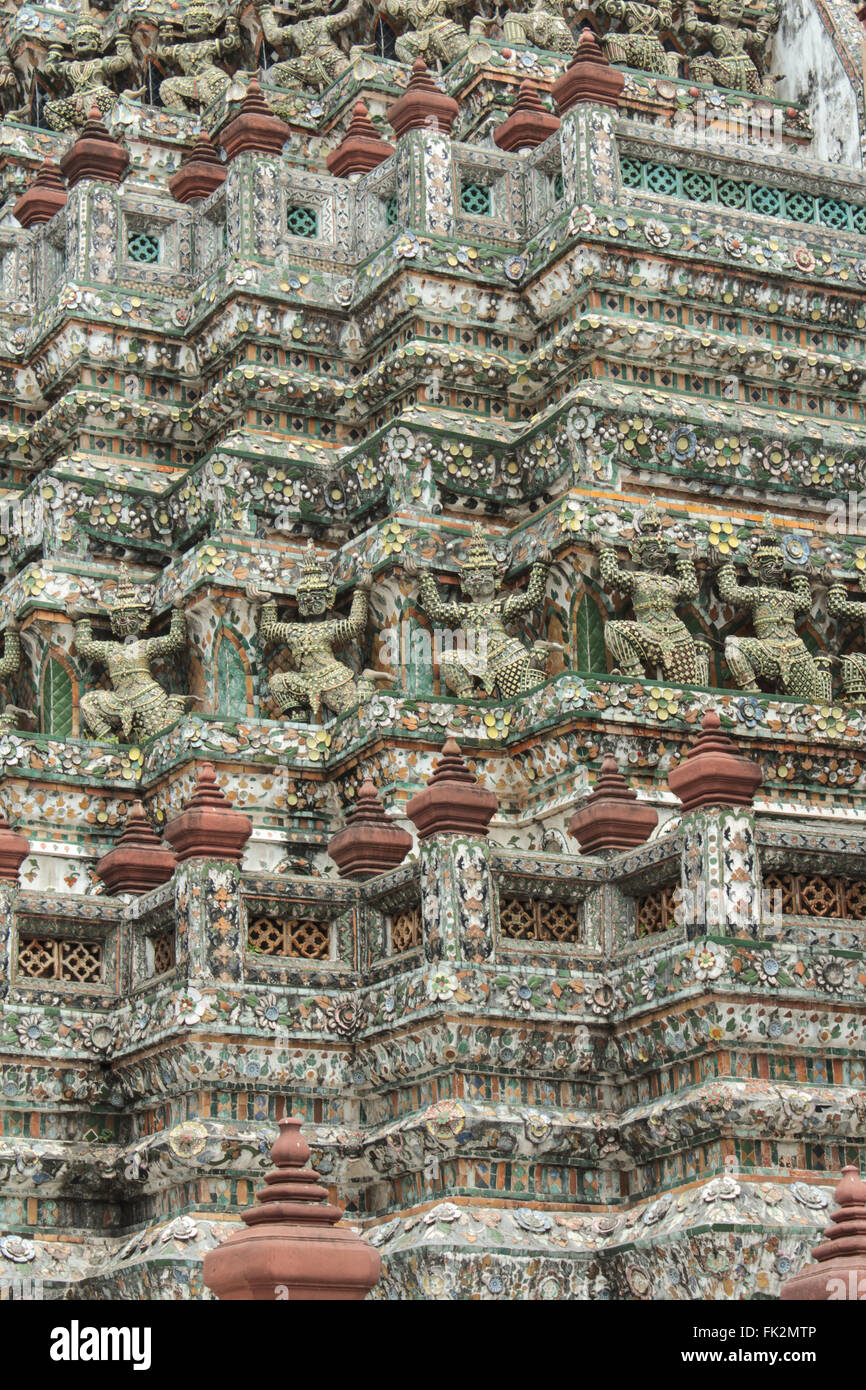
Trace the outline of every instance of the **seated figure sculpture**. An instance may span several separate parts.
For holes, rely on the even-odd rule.
[[[58,132],[83,127],[94,108],[98,108],[102,120],[110,114],[117,99],[116,93],[109,87],[107,80],[110,76],[130,68],[135,58],[129,38],[123,34],[117,35],[116,54],[102,54],[102,32],[99,26],[85,19],[76,24],[71,37],[72,59],[63,59],[60,46],[51,46],[42,71],[48,79],[72,88],[71,95],[46,102],[45,113],[50,127]]]
[[[866,601],[850,600],[845,585],[827,575],[829,585],[827,607],[829,613],[832,617],[860,625],[866,633]],[[845,698],[860,703],[866,703],[866,653],[848,653],[840,655],[842,688]]]
[[[533,4],[523,12],[511,11],[507,17],[507,32],[510,39],[517,42],[523,42],[551,52],[560,52],[570,56],[576,52],[577,45],[576,40],[564,17],[565,0],[533,0]]]
[[[630,571],[622,568],[614,550],[606,545],[600,552],[601,579],[607,589],[617,589],[631,594],[635,617],[634,621],[610,621],[605,624],[605,643],[616,663],[616,672],[625,676],[653,676],[653,667],[662,666],[665,678],[688,684],[706,683],[707,673],[692,636],[676,612],[677,602],[697,599],[699,589],[696,571],[690,554],[677,555],[675,575],[668,574],[670,552],[657,509],[652,504],[637,524],[635,538],[628,549],[636,567]]]
[[[321,90],[330,85],[348,69],[351,59],[338,44],[334,36],[355,21],[363,11],[363,0],[351,0],[344,8],[334,13],[313,15],[288,25],[279,25],[273,5],[264,5],[258,11],[265,39],[276,48],[289,41],[301,55],[274,64],[268,71],[269,76],[277,86],[286,87],[297,85]]]
[[[265,642],[283,642],[288,648],[296,669],[276,674],[269,679],[268,689],[281,711],[321,718],[323,708],[334,714],[341,714],[374,694],[376,681],[387,681],[391,678],[382,672],[364,671],[360,677],[334,655],[334,649],[362,637],[366,627],[372,576],[366,571],[357,582],[348,619],[324,616],[332,609],[336,596],[336,584],[320,565],[310,540],[301,568],[303,572],[295,590],[300,621],[278,622],[276,598],[254,584],[247,585],[247,596],[254,602],[263,602],[259,631]]]
[[[233,17],[226,18],[224,37],[215,37],[221,23],[220,14],[201,0],[192,0],[183,16],[184,41],[170,44],[159,43],[153,50],[153,58],[179,66],[183,75],[165,78],[160,84],[160,99],[167,109],[194,111],[203,111],[224,93],[231,80],[227,72],[215,63],[224,57],[239,50],[241,41],[237,21]]]
[[[420,56],[431,67],[438,59],[445,67],[464,56],[471,46],[472,40],[466,30],[450,16],[449,11],[459,7],[453,0],[382,0],[381,12],[385,19],[403,28],[394,46],[398,61],[411,64]]]
[[[403,561],[404,570],[411,578],[420,574],[420,596],[422,607],[434,624],[461,630],[467,639],[466,648],[445,653],[440,658],[441,681],[460,698],[473,698],[481,694],[507,700],[538,685],[545,679],[549,649],[556,644],[538,641],[528,650],[518,637],[508,634],[507,625],[538,606],[543,599],[552,556],[545,549],[531,569],[527,590],[497,597],[499,563],[490,550],[481,526],[476,522],[462,568],[461,587],[468,601],[443,600],[432,577],[410,556]]]
[[[796,630],[795,617],[812,609],[811,584],[804,572],[787,577],[784,553],[775,531],[769,525],[755,534],[750,571],[759,582],[745,585],[738,584],[734,563],[727,559],[718,571],[717,588],[723,601],[733,607],[751,609],[755,637],[728,636],[725,643],[725,659],[738,689],[747,692],[760,691],[759,678],[766,680],[777,692],[805,699],[829,699],[831,694],[829,675],[817,663]]]
[[[775,77],[762,73],[768,43],[778,19],[777,7],[773,0],[753,6],[759,13],[754,29],[740,26],[746,6],[744,0],[706,0],[712,23],[698,19],[694,0],[683,0],[683,28],[686,34],[707,44],[712,52],[693,57],[690,62],[690,74],[696,81],[711,83],[720,87],[772,97],[775,91]]]
[[[673,13],[672,0],[660,0],[656,3],[640,3],[636,0],[602,0],[599,9],[610,18],[622,22],[623,32],[610,31],[602,37],[601,42],[605,55],[611,63],[624,64],[635,69],[670,76],[677,76],[678,62],[676,53],[667,53],[658,36],[672,25]]]
[[[151,664],[156,658],[182,651],[186,644],[186,625],[183,611],[175,606],[172,612],[170,630],[166,636],[143,638],[139,635],[149,622],[149,604],[144,601],[138,587],[130,582],[126,569],[123,565],[109,611],[113,641],[93,640],[92,617],[72,607],[67,611],[75,622],[75,649],[80,657],[107,667],[113,690],[90,690],[81,697],[80,708],[84,728],[94,739],[105,742],[117,742],[119,733],[123,742],[153,737],[176,722],[194,697],[167,693],[151,674]]]

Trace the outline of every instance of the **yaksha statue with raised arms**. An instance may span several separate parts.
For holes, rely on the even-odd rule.
[[[336,596],[336,584],[320,565],[310,540],[301,568],[302,573],[295,590],[300,621],[278,622],[276,598],[254,584],[247,585],[247,596],[254,602],[263,602],[259,630],[264,642],[281,642],[287,646],[296,670],[276,674],[269,679],[268,689],[282,712],[309,713],[315,718],[321,718],[323,708],[335,714],[341,714],[375,694],[375,682],[391,679],[384,673],[365,670],[360,677],[347,665],[337,659],[333,650],[363,636],[367,623],[369,594],[373,577],[366,571],[357,582],[348,618],[324,617],[333,607]]]
[[[746,8],[744,0],[706,0],[712,23],[700,20],[693,0],[683,0],[682,27],[686,34],[708,45],[712,53],[697,55],[690,60],[690,73],[694,80],[758,95],[774,96],[776,78],[763,72],[767,47],[778,20],[778,9],[773,0],[750,7],[759,13],[754,28],[740,27]]]
[[[170,631],[163,637],[142,638],[140,634],[148,624],[150,603],[144,600],[140,587],[130,581],[123,565],[109,610],[113,641],[94,640],[92,633],[92,617],[74,608],[67,610],[75,622],[75,650],[83,659],[106,667],[112,686],[112,691],[92,690],[81,696],[80,707],[84,729],[97,741],[125,741],[153,737],[174,724],[195,697],[167,693],[151,674],[151,664],[155,659],[185,650],[186,626],[183,611],[176,606],[172,612]]]
[[[107,78],[133,66],[134,56],[129,38],[122,33],[117,36],[115,54],[102,53],[102,32],[99,26],[84,18],[76,24],[71,37],[72,59],[63,59],[60,46],[51,46],[42,70],[47,79],[72,88],[71,95],[46,102],[45,113],[50,127],[58,132],[82,127],[90,117],[95,106],[103,119],[109,115],[117,100],[116,93],[109,87]]]
[[[230,84],[229,74],[216,63],[226,55],[237,52],[241,45],[237,21],[231,17],[226,19],[223,37],[215,37],[222,21],[218,12],[202,0],[191,0],[183,16],[184,41],[170,44],[158,43],[152,54],[158,61],[176,64],[184,75],[165,78],[160,84],[160,98],[166,109],[203,111],[221,96]]]
[[[631,68],[676,77],[678,69],[677,53],[668,53],[661,44],[660,34],[671,27],[673,15],[673,0],[661,0],[657,3],[644,3],[637,0],[601,0],[600,11],[615,20],[620,21],[623,27],[621,32],[610,31],[600,39],[605,55],[611,63],[625,64]]]
[[[704,684],[707,678],[705,661],[692,636],[676,612],[677,603],[696,599],[700,590],[691,554],[678,554],[675,564],[676,574],[669,574],[670,548],[665,539],[662,520],[653,504],[636,525],[636,536],[629,548],[635,567],[632,571],[623,569],[612,547],[604,546],[600,552],[601,581],[606,589],[617,589],[631,595],[636,620],[607,622],[604,631],[605,643],[614,659],[618,673],[627,676],[653,676],[655,667],[661,666],[665,678],[688,684]]]
[[[521,13],[511,10],[506,17],[506,35],[511,41],[528,43],[550,52],[560,52],[571,56],[576,52],[577,42],[564,16],[565,0],[533,0],[533,5]]]
[[[460,630],[466,640],[465,648],[442,654],[439,665],[443,683],[461,699],[485,695],[507,700],[537,686],[546,676],[549,651],[554,644],[537,640],[529,651],[518,637],[508,634],[507,625],[542,604],[552,557],[545,549],[532,567],[527,590],[497,597],[499,563],[491,552],[481,525],[476,522],[462,567],[461,587],[467,601],[443,600],[431,575],[421,570],[416,559],[407,556],[402,565],[410,578],[420,574],[420,602],[433,624]]]
[[[431,67],[438,59],[445,67],[464,56],[472,44],[472,40],[464,28],[449,13],[461,6],[453,0],[382,0],[380,8],[384,18],[400,26],[402,31],[395,42],[395,51],[398,61],[411,64],[420,56]]]
[[[760,691],[759,678],[766,680],[780,693],[804,699],[829,699],[831,694],[829,673],[820,668],[797,632],[795,622],[798,615],[809,612],[812,606],[811,587],[808,577],[803,573],[787,576],[785,559],[780,540],[771,525],[755,534],[749,570],[758,583],[743,585],[738,583],[734,564],[728,559],[718,571],[717,586],[721,599],[731,607],[751,610],[755,637],[728,636],[725,643],[725,659],[738,689],[748,692]]]
[[[850,600],[845,585],[828,574],[828,595],[827,606],[829,614],[833,617],[852,624],[859,624],[866,633],[866,601]],[[849,653],[840,655],[842,688],[846,699],[866,704],[866,653]]]
[[[277,86],[288,87],[296,84],[322,89],[330,85],[350,67],[351,59],[339,45],[335,36],[354,22],[363,11],[363,0],[350,0],[349,4],[335,13],[313,15],[286,25],[279,25],[273,5],[262,5],[258,11],[265,39],[276,48],[289,41],[301,56],[274,63],[267,75]]]

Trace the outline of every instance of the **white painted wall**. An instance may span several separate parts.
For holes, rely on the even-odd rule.
[[[812,157],[823,162],[862,167],[856,93],[812,0],[785,0],[771,56],[770,69],[775,73],[784,74],[784,80],[776,85],[776,96],[793,102],[805,102],[811,113],[814,129]]]

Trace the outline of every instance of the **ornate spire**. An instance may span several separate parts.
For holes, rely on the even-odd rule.
[[[121,563],[117,582],[109,603],[109,610],[113,612],[120,612],[132,610],[148,610],[152,604],[142,596],[142,586],[137,585],[131,580],[128,569],[125,563]]]
[[[130,158],[128,150],[108,132],[101,118],[99,109],[95,104],[91,109],[89,117],[76,140],[60,161],[60,168],[70,187],[85,179],[91,179],[116,184],[121,182],[128,169]]]
[[[476,522],[473,526],[470,540],[464,557],[460,564],[463,572],[476,572],[486,569],[499,570],[499,564],[492,552],[488,541],[481,524]]]
[[[169,181],[169,188],[175,200],[185,203],[206,198],[225,182],[226,170],[208,133],[201,131],[191,148],[185,152],[180,168]]]
[[[193,795],[181,813],[166,825],[165,834],[173,846],[179,862],[191,859],[216,859],[240,863],[253,827],[249,817],[233,808],[218,785],[213,764],[206,763],[201,766]]]
[[[312,540],[309,539],[301,563],[301,577],[296,584],[296,592],[318,592],[335,588],[332,576],[322,566],[317,556]]]
[[[535,83],[527,78],[521,83],[516,102],[509,117],[493,130],[493,139],[498,146],[508,151],[519,151],[536,147],[549,138],[561,126],[560,118],[545,110],[540,100]]]
[[[701,735],[693,748],[668,775],[668,786],[681,802],[684,810],[713,806],[751,806],[757,789],[763,780],[762,768],[759,763],[739,754],[736,743],[722,731],[719,715],[710,709],[703,717]]]
[[[290,134],[290,128],[273,113],[263,96],[257,80],[253,78],[248,87],[237,116],[224,127],[220,135],[220,141],[225,151],[229,163],[241,153],[249,151],[279,155]]]
[[[129,809],[123,830],[115,846],[96,864],[96,872],[103,881],[109,894],[147,892],[170,879],[176,867],[175,855],[157,836],[146,817],[142,801],[135,799]]]
[[[276,1167],[264,1176],[265,1187],[256,1193],[257,1206],[241,1213],[246,1229],[234,1234],[204,1257],[203,1279],[220,1300],[275,1301],[277,1287],[286,1290],[290,1301],[361,1300],[378,1281],[382,1262],[378,1252],[348,1227],[339,1225],[343,1212],[328,1202],[328,1191],[319,1183],[316,1171],[305,1167],[311,1152],[300,1131],[302,1120],[296,1117],[279,1120],[280,1134],[270,1153]]]
[[[67,193],[61,174],[60,168],[47,158],[39,168],[33,182],[13,206],[13,214],[24,228],[50,221],[67,202]]]
[[[417,128],[442,131],[448,135],[459,110],[458,103],[439,88],[430,75],[423,59],[419,58],[414,62],[410,79],[403,95],[398,101],[387,108],[386,117],[399,138],[409,131]]]
[[[450,831],[485,836],[490,820],[499,806],[494,793],[482,789],[465,762],[458,744],[453,737],[449,737],[443,746],[442,755],[425,789],[410,800],[406,808],[406,813],[416,826],[419,839],[423,840],[436,833]]]
[[[556,80],[551,89],[551,93],[562,115],[576,104],[606,105],[616,108],[625,85],[625,79],[622,73],[611,65],[590,28],[585,27],[580,36],[575,54],[567,69]]]
[[[589,854],[630,849],[646,841],[658,822],[658,812],[645,802],[639,802],[636,793],[628,784],[619,769],[615,758],[609,754],[604,757],[599,777],[592,792],[582,807],[576,811],[569,821],[568,831],[578,841],[582,853]]]
[[[347,177],[352,174],[367,172],[377,166],[394,153],[394,147],[382,138],[372,121],[363,101],[358,101],[354,107],[351,120],[344,136],[338,147],[326,157],[326,165],[330,173],[337,177]]]
[[[841,1179],[834,1192],[837,1208],[831,1215],[830,1224],[824,1232],[824,1242],[812,1251],[816,1263],[807,1266],[782,1286],[780,1296],[783,1301],[857,1301],[866,1297],[866,1183],[855,1166],[843,1167]]]
[[[337,865],[341,876],[362,879],[370,878],[402,863],[412,846],[412,835],[390,822],[370,777],[366,778],[361,785],[355,805],[348,814],[345,828],[332,837],[327,846],[327,852]]]

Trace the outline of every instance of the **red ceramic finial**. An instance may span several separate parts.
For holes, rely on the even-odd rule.
[[[855,1166],[846,1166],[833,1195],[838,1206],[831,1214],[830,1225],[824,1232],[824,1242],[812,1251],[816,1263],[808,1266],[782,1286],[779,1297],[786,1301],[861,1301],[866,1299],[866,1183]]]
[[[668,775],[668,784],[686,811],[705,806],[751,806],[757,789],[761,784],[763,777],[761,766],[756,762],[739,754],[737,746],[729,736],[722,732],[720,718],[713,709],[704,714],[701,734],[694,747]]]
[[[125,825],[116,845],[96,864],[96,872],[105,884],[109,894],[147,892],[170,879],[176,867],[176,859],[171,850],[162,843],[147,820],[142,802],[134,799],[127,814]]]
[[[226,171],[208,134],[202,131],[189,150],[185,152],[180,168],[169,180],[169,188],[174,198],[183,203],[206,198],[225,182]]]
[[[252,832],[252,823],[249,817],[233,808],[218,785],[213,764],[206,763],[201,766],[193,795],[180,815],[167,824],[164,833],[173,846],[178,862],[190,859],[216,859],[240,863],[244,848]]]
[[[348,128],[339,146],[327,156],[326,163],[329,172],[337,177],[346,177],[351,174],[367,172],[377,166],[394,153],[394,147],[382,139],[370,118],[366,106],[361,100],[355,104]]]
[[[117,184],[121,182],[128,169],[130,158],[128,150],[108,132],[102,120],[100,110],[94,105],[91,109],[89,117],[76,140],[60,161],[60,168],[70,187],[85,179],[90,179]]]
[[[458,103],[441,91],[430,75],[423,59],[417,58],[413,65],[412,74],[402,97],[387,109],[386,117],[399,138],[411,129],[424,128],[449,133],[459,110]]]
[[[266,102],[257,80],[253,78],[248,87],[237,116],[224,127],[219,138],[229,163],[241,153],[251,151],[279,155],[290,134],[289,126],[276,116]]]
[[[561,123],[558,117],[546,111],[540,100],[535,83],[530,79],[525,79],[520,86],[517,100],[508,118],[493,130],[493,139],[498,146],[510,152],[533,148],[541,144],[558,129]]]
[[[264,1177],[265,1187],[256,1193],[257,1205],[241,1214],[246,1226],[204,1257],[203,1279],[220,1300],[235,1301],[310,1301],[361,1300],[379,1280],[381,1260],[378,1252],[347,1227],[338,1225],[343,1212],[327,1202],[328,1194],[314,1170],[304,1167],[311,1153],[300,1131],[300,1118],[280,1120],[280,1134],[270,1153],[276,1167]]]
[[[480,835],[485,835],[490,821],[499,804],[494,793],[482,789],[466,764],[456,741],[450,736],[443,747],[442,755],[425,789],[410,800],[405,811],[417,828],[419,839],[425,839],[438,832],[449,831]]]
[[[562,115],[577,103],[610,106],[616,108],[625,85],[624,76],[618,69],[612,66],[600,47],[592,30],[587,27],[581,33],[575,54],[567,69],[553,83],[551,93]]]
[[[327,846],[327,852],[337,865],[341,876],[359,879],[367,879],[394,867],[403,862],[412,845],[412,836],[391,822],[385,812],[371,779],[366,778],[361,786],[356,803],[348,815],[346,827],[332,837]]]
[[[28,855],[30,846],[28,839],[12,830],[1,808],[0,811],[0,882],[18,883],[20,866]]]
[[[609,754],[604,757],[600,774],[593,791],[583,806],[572,816],[568,826],[569,833],[578,840],[582,852],[588,854],[614,850],[627,850],[646,841],[658,822],[657,812],[645,802],[639,802],[635,791],[629,787],[613,756]]]
[[[33,182],[13,206],[13,213],[20,224],[24,227],[48,222],[67,202],[67,192],[58,166],[47,158],[39,168]]]

